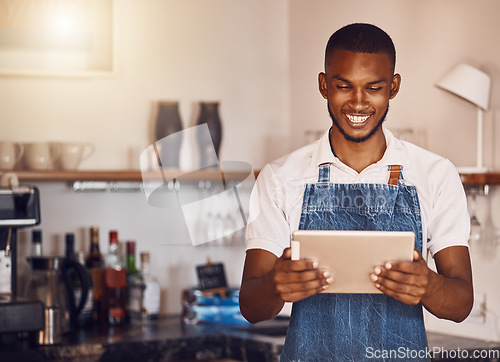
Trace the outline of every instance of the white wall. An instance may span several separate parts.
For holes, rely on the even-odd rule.
[[[257,170],[268,161],[288,151],[289,127],[288,6],[286,1],[250,1],[216,0],[210,1],[116,0],[116,74],[110,78],[0,77],[0,139],[23,142],[76,140],[94,142],[96,153],[82,164],[82,169],[113,169],[138,168],[139,153],[153,141],[149,135],[152,102],[159,100],[178,100],[184,127],[194,125],[199,100],[220,100],[220,115],[223,125],[221,160],[247,161]],[[42,213],[42,227],[44,238],[44,253],[48,255],[63,254],[64,232],[75,232],[77,250],[88,251],[88,227],[98,225],[101,229],[101,251],[107,251],[109,229],[117,229],[121,240],[136,239],[138,252],[150,250],[153,270],[161,282],[163,294],[161,313],[180,313],[180,289],[196,284],[194,265],[205,263],[207,256],[213,260],[226,262],[228,283],[239,286],[243,266],[244,248],[242,244],[229,248],[213,247],[192,247],[180,209],[168,210],[156,209],[148,205],[142,193],[107,194],[103,193],[74,194],[66,183],[41,183]],[[21,263],[28,248],[31,234],[27,231],[20,234]]]
[[[244,258],[244,243],[242,239],[234,240],[234,244],[226,247],[201,245],[194,247],[191,242],[182,211],[180,207],[167,209],[153,207],[149,205],[141,192],[102,192],[76,193],[65,182],[43,182],[37,185],[40,190],[43,239],[43,255],[65,255],[64,234],[68,232],[75,233],[75,250],[88,252],[90,243],[90,226],[95,225],[100,226],[100,249],[103,254],[107,252],[109,243],[108,233],[112,229],[117,230],[120,241],[136,240],[136,249],[137,267],[139,268],[139,254],[143,251],[150,252],[151,270],[160,283],[162,291],[161,314],[181,313],[180,297],[182,288],[197,286],[195,265],[205,264],[208,257],[214,262],[224,262],[225,266],[227,281],[230,286],[238,286],[241,280],[242,269]],[[20,284],[23,284],[28,266],[23,258],[30,253],[31,239],[31,228],[19,232]],[[205,232],[207,225],[205,225],[206,218],[201,218],[200,223],[200,232]],[[240,193],[242,198],[248,198],[249,191]]]
[[[140,153],[152,140],[149,134],[152,102],[159,100],[180,100],[182,123],[187,127],[194,124],[199,100],[220,100],[220,115],[224,126],[221,158],[246,161],[259,168],[269,159],[278,156],[282,151],[272,145],[287,143],[289,127],[289,105],[288,94],[289,82],[287,28],[287,5],[284,0],[269,2],[263,0],[248,2],[223,0],[203,1],[179,1],[151,0],[140,2],[128,0],[116,0],[116,75],[110,78],[77,79],[0,77],[0,119],[2,130],[0,138],[18,141],[74,140],[94,142],[97,152],[81,166],[87,169],[109,169],[138,168],[137,164],[130,165],[130,150]]]
[[[430,150],[450,159],[457,166],[475,166],[476,110],[472,105],[435,87],[435,83],[446,71],[459,62],[466,62],[487,72],[492,78],[490,108],[485,114],[485,136],[484,159],[488,168],[498,170],[500,166],[499,124],[500,116],[500,49],[496,44],[500,28],[496,16],[500,11],[500,3],[494,0],[475,1],[455,0],[434,1],[430,0],[407,1],[387,0],[374,2],[359,0],[345,2],[323,0],[311,2],[292,0],[290,4],[291,119],[292,143],[294,147],[303,145],[305,130],[326,129],[331,123],[326,108],[326,102],[318,92],[317,74],[323,70],[324,50],[329,36],[338,28],[351,22],[369,22],[378,25],[390,34],[396,46],[397,56],[396,71],[402,75],[401,91],[391,103],[387,123],[388,128],[413,128],[417,136],[416,141]],[[478,295],[486,295],[487,316],[485,324],[472,319],[461,324],[441,321],[426,315],[427,329],[478,338],[500,340],[500,292],[495,272],[500,264],[499,251],[488,260],[483,259],[472,250],[475,284]],[[500,224],[498,191],[489,196],[492,206],[493,221],[497,228]],[[487,216],[487,201],[482,196],[479,201],[479,218],[484,222]]]
[[[381,27],[391,35],[396,46],[397,56],[396,70],[403,77],[400,92],[391,103],[387,123],[388,128],[411,128],[425,131],[427,148],[448,158],[458,166],[471,166],[475,164],[476,110],[472,105],[435,87],[435,83],[446,71],[459,62],[466,62],[487,72],[492,78],[490,109],[485,115],[485,163],[492,168],[499,168],[500,145],[493,145],[493,140],[500,136],[500,131],[497,125],[499,116],[500,68],[498,47],[492,45],[500,27],[494,15],[500,8],[500,4],[494,0],[474,2],[465,0],[453,1],[448,0],[436,2],[431,0],[402,2],[390,0],[375,2],[357,0],[346,2],[335,2],[324,0],[312,2],[291,1],[290,14],[290,32],[292,92],[291,97],[291,118],[294,146],[301,145],[303,130],[329,127],[330,122],[325,103],[317,89],[317,74],[323,70],[324,49],[329,36],[339,27],[352,22],[371,22]]]
[[[305,129],[324,129],[330,125],[324,101],[317,91],[317,74],[322,70],[324,47],[329,36],[336,29],[350,22],[361,21],[373,22],[389,32],[397,46],[397,70],[404,78],[400,93],[392,103],[387,123],[389,127],[410,127],[427,136],[420,142],[431,150],[451,159],[458,167],[475,163],[475,112],[474,107],[432,86],[440,76],[459,61],[466,61],[487,71],[493,78],[490,109],[485,115],[485,161],[491,168],[500,169],[500,147],[492,142],[499,137],[499,114],[500,50],[495,44],[500,25],[496,20],[500,5],[496,0],[442,0],[380,1],[354,0],[349,2],[325,0],[310,2],[293,0],[269,1],[200,0],[182,1],[150,0],[146,1],[116,0],[117,73],[111,78],[84,79],[0,77],[0,138],[21,141],[44,140],[71,140],[92,141],[97,147],[96,153],[81,166],[85,169],[110,169],[137,168],[137,154],[152,141],[148,134],[152,102],[161,99],[180,100],[183,123],[187,127],[193,124],[196,113],[196,103],[201,100],[220,100],[224,132],[221,159],[246,161],[256,168],[302,144]],[[180,288],[195,283],[194,265],[203,262],[207,256],[226,262],[230,284],[239,284],[243,259],[243,247],[221,248],[193,248],[188,246],[187,230],[178,210],[162,210],[149,207],[142,194],[75,194],[63,183],[42,183],[40,187],[42,194],[42,223],[47,253],[62,253],[63,234],[70,231],[77,232],[77,248],[88,249],[88,227],[94,224],[101,226],[101,250],[107,250],[107,230],[117,228],[122,240],[137,239],[139,250],[151,250],[153,269],[161,282],[164,293],[161,313],[179,313]],[[499,255],[490,262],[475,259],[476,286],[487,294],[488,322],[472,328],[470,324],[447,324],[428,318],[428,328],[483,338],[500,339],[494,322],[500,313],[500,292],[493,271],[498,269]],[[492,198],[495,225],[499,225],[498,191]],[[25,232],[21,237],[21,249],[25,251],[30,237]],[[486,203],[482,199],[479,217],[486,218]]]

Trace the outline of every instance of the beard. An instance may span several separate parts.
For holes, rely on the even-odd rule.
[[[377,124],[370,132],[368,135],[361,137],[353,137],[348,134],[341,126],[331,111],[329,107],[327,101],[327,107],[330,117],[333,121],[333,125],[337,128],[346,140],[352,142],[357,143],[361,143],[366,141],[372,137],[381,127],[387,115],[389,109],[389,105],[383,115]]]

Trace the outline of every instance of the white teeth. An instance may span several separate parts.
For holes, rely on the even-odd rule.
[[[369,115],[365,116],[357,116],[346,114],[346,115],[351,122],[354,123],[362,123],[366,121],[370,116]]]

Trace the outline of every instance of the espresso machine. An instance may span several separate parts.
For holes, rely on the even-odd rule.
[[[34,186],[18,185],[17,177],[13,174],[5,174],[0,176],[0,348],[16,343],[20,335],[34,335],[44,327],[44,308],[43,303],[37,300],[26,299],[19,294],[17,286],[17,235],[20,228],[31,227],[40,223],[39,190]]]

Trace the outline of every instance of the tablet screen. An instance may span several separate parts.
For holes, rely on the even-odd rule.
[[[381,293],[374,285],[370,278],[370,274],[376,265],[383,265],[386,261],[397,260],[412,261],[415,237],[413,232],[383,231],[341,231],[319,230],[300,230],[293,233],[292,248],[292,259],[305,259],[310,258],[318,260],[320,268],[328,268],[334,277],[334,283],[323,293]]]

